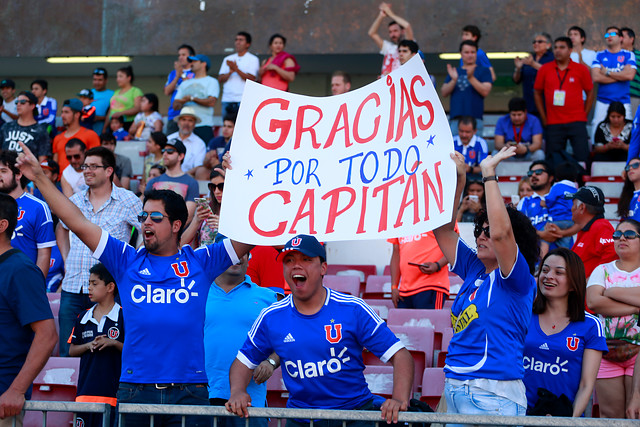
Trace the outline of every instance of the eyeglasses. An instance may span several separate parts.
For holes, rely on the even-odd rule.
[[[208,186],[210,191],[212,192],[216,189],[222,192],[224,187],[224,181],[223,183],[213,184],[214,183],[209,183]]]
[[[16,105],[22,104],[26,104],[31,102],[30,101],[25,99],[17,99],[15,102]]]
[[[483,227],[480,225],[476,225],[476,226],[474,230],[474,236],[476,239],[484,232],[487,238],[490,238],[490,228],[489,226],[485,227]]]
[[[628,230],[624,231],[618,230],[614,232],[612,236],[614,240],[618,240],[622,237],[623,237],[627,240],[632,240],[637,238],[640,237],[640,233],[639,235],[636,231]]]
[[[142,211],[138,216],[138,220],[140,223],[144,223],[149,216],[151,220],[156,223],[161,223],[165,217],[169,217],[157,211],[151,212]]]
[[[67,160],[69,161],[73,159],[73,160],[77,160],[82,159],[83,155],[81,154],[75,154],[71,155],[66,155]]]
[[[634,162],[636,163],[629,164],[623,169],[627,172],[628,172],[632,169],[638,169],[640,166],[640,162]]]
[[[162,153],[171,154],[173,154],[177,152],[177,150],[172,148],[164,148],[166,149],[162,149]]]
[[[548,172],[544,169],[538,169],[536,170],[531,170],[527,172],[527,176],[530,177],[531,177],[534,175],[543,175],[541,174]]]
[[[90,164],[92,165],[86,164],[82,164],[80,167],[80,169],[84,171],[85,170],[89,169],[90,171],[94,171],[99,168],[101,168],[105,169],[109,166]]]
[[[607,38],[616,36],[620,35],[616,32],[609,32],[604,35],[604,38]]]
[[[532,43],[534,44],[547,43],[549,42],[546,40],[534,40]]]

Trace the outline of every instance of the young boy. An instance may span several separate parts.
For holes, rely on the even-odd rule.
[[[124,338],[124,327],[122,309],[114,300],[117,293],[117,288],[113,278],[104,265],[99,263],[90,268],[89,289],[89,299],[96,303],[92,308],[79,315],[68,341],[70,345],[69,355],[74,357],[81,356],[76,402],[87,402],[108,403],[114,407],[112,411],[112,425],[115,418],[116,398],[121,370],[121,355]],[[102,425],[101,414],[79,413],[77,418],[83,420],[86,427]]]
[[[124,128],[124,119],[121,115],[117,117],[112,117],[110,121],[110,127],[111,133],[115,136],[117,141],[130,140],[130,136],[128,132]]]
[[[466,25],[462,30],[461,41],[469,40],[473,41],[478,44],[481,37],[481,31],[477,26],[473,25]],[[492,81],[496,81],[496,75],[494,70],[488,57],[484,51],[478,47],[477,51],[477,55],[476,64],[489,68],[492,77]],[[464,65],[461,58],[460,60],[460,66]]]
[[[95,121],[96,113],[96,108],[92,105],[93,99],[93,92],[88,89],[83,89],[77,94],[83,105],[83,109],[81,114],[80,121],[80,125],[88,129],[93,130],[93,126]]]

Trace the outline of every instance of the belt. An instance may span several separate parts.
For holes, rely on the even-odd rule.
[[[162,390],[170,388],[181,388],[191,386],[202,387],[206,387],[207,385],[203,383],[157,383],[153,384],[142,384],[143,386],[147,386],[156,388],[158,390]]]

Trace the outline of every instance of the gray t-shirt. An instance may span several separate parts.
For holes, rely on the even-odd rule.
[[[198,183],[194,178],[187,174],[184,174],[178,177],[170,177],[165,173],[148,181],[145,192],[147,192],[153,189],[160,190],[166,189],[171,190],[182,196],[186,202],[193,202],[199,195],[199,187]]]
[[[116,162],[115,173],[118,178],[121,179],[124,177],[130,178],[133,176],[132,169],[132,165],[131,160],[127,157],[119,154],[115,154]]]
[[[18,124],[18,120],[4,124],[0,130],[2,141],[2,149],[12,151],[21,152],[22,150],[18,143],[19,141],[24,143],[33,153],[36,157],[41,156],[51,156],[51,142],[47,130],[47,125],[38,123],[28,126],[22,126]]]

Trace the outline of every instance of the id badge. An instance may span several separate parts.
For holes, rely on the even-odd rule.
[[[562,90],[555,90],[553,96],[553,105],[556,106],[564,106],[565,102],[566,92]]]

